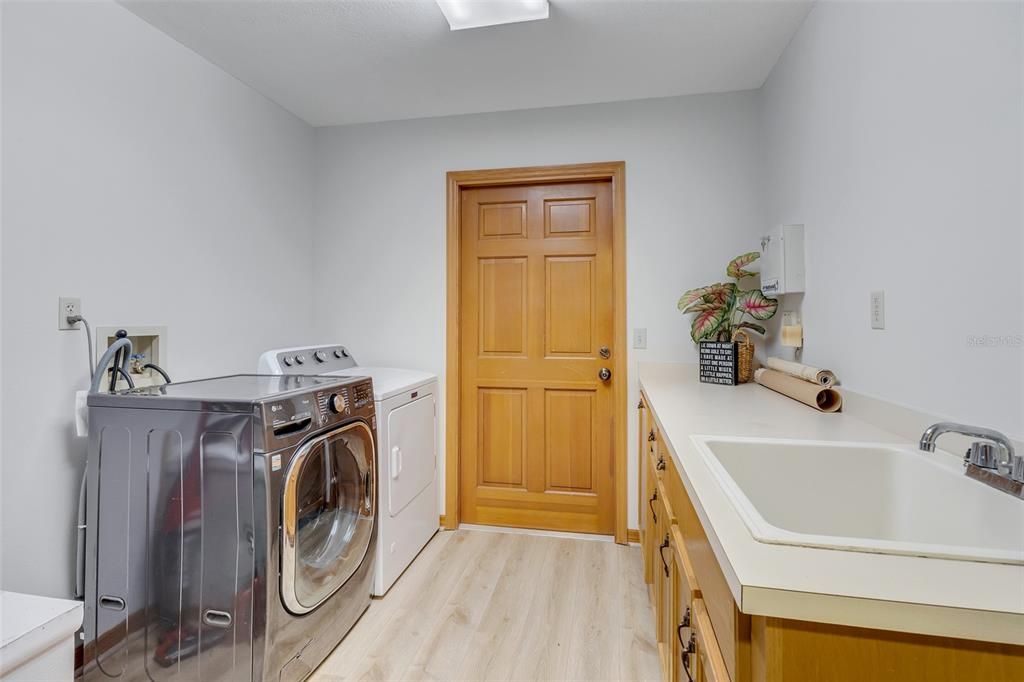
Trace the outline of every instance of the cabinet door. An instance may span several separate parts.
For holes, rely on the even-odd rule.
[[[673,616],[671,622],[673,629],[670,633],[672,648],[671,658],[672,672],[671,679],[677,682],[690,682],[695,667],[696,639],[693,628],[693,603],[700,595],[692,567],[687,556],[682,533],[678,525],[673,524],[670,534],[670,542],[673,560],[672,583],[672,600]]]
[[[647,515],[645,507],[646,503],[647,477],[646,460],[645,456],[648,450],[648,442],[650,415],[650,411],[642,395],[637,410],[638,436],[638,502],[638,527],[642,537],[646,523]]]
[[[658,499],[655,475],[653,465],[649,456],[643,455],[641,463],[644,481],[644,522],[641,539],[644,562],[644,570],[645,582],[649,585],[653,585],[655,574],[657,526],[658,520],[656,510]]]
[[[660,584],[658,608],[656,613],[659,638],[663,679],[671,680],[673,676],[673,644],[675,632],[673,622],[675,616],[672,600],[673,593],[672,589],[673,571],[671,559],[670,535],[666,531],[659,546],[658,564],[656,570]]]
[[[657,518],[656,528],[657,534],[655,538],[653,551],[654,591],[653,599],[655,611],[656,636],[663,675],[664,679],[669,679],[671,652],[671,643],[669,622],[671,618],[671,588],[670,521],[659,490],[654,506]]]
[[[692,620],[695,639],[695,655],[691,657],[696,663],[693,678],[698,682],[731,682],[726,666],[725,661],[712,629],[711,621],[703,600],[698,598],[693,601],[692,612]]]

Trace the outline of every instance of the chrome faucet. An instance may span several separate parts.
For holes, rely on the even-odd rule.
[[[941,422],[932,425],[922,435],[919,446],[922,451],[934,452],[936,439],[944,433],[954,433],[985,440],[973,442],[964,457],[965,473],[970,477],[1024,499],[1024,456],[1016,455],[1013,444],[1007,436],[992,429],[949,422]]]

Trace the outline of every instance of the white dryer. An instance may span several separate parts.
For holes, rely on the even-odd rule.
[[[346,348],[340,344],[270,350],[260,356],[258,373],[265,374],[366,376],[372,379],[376,411],[378,447],[379,510],[373,588],[372,595],[383,596],[439,528],[437,476],[438,434],[437,421],[438,381],[436,376],[422,371],[391,368],[358,366]]]

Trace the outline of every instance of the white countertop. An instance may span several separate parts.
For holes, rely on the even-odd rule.
[[[741,612],[750,614],[1024,645],[1024,566],[881,554],[768,544],[756,542],[694,447],[691,435],[764,437],[863,442],[908,442],[907,438],[874,426],[852,413],[823,414],[754,383],[731,387],[699,383],[695,364],[641,364],[639,372],[640,385],[714,551]],[[939,451],[935,456],[953,456]]]
[[[0,675],[6,674],[71,636],[81,627],[83,616],[83,603],[79,601],[52,598],[0,590]]]

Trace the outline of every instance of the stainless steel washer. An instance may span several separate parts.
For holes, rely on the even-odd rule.
[[[213,679],[302,680],[336,647],[370,602],[377,507],[375,414],[371,381],[363,378],[240,375],[90,396],[90,438],[84,642],[81,671],[86,680],[208,680]]]

